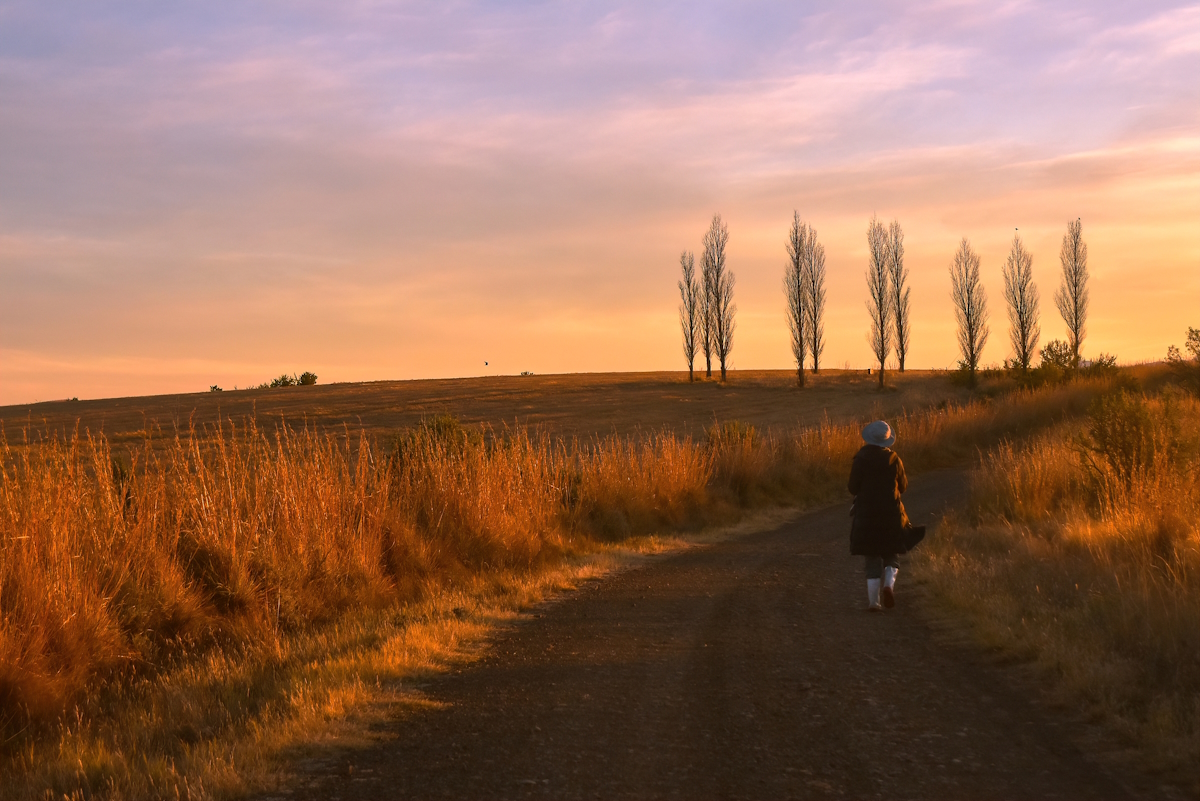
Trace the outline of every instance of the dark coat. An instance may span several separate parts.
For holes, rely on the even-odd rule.
[[[848,485],[849,491],[855,496],[851,533],[851,553],[857,555],[880,556],[905,552],[903,532],[910,524],[900,497],[908,483],[903,464],[898,455],[889,449],[873,445],[864,445],[854,457]]]

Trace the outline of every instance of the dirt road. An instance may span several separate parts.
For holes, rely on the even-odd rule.
[[[438,707],[408,713],[390,725],[389,740],[366,750],[339,753],[322,769],[308,771],[295,797],[330,799],[450,798],[1126,798],[1130,791],[1073,745],[1078,726],[1031,701],[1002,669],[932,635],[901,569],[895,610],[867,614],[860,561],[846,554],[847,506],[837,506],[808,514],[776,530],[667,555],[543,606],[496,639],[486,659],[429,683],[422,689]],[[915,522],[933,522],[937,512],[962,492],[962,474],[940,472],[915,479],[905,501]]]

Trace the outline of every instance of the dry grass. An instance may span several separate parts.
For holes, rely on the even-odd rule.
[[[1137,392],[1113,392],[1094,402],[1082,424],[1061,425],[1027,443],[1002,444],[990,450],[974,475],[971,506],[948,523],[919,555],[920,569],[942,602],[965,616],[985,643],[1034,660],[1049,671],[1063,700],[1082,706],[1116,731],[1147,767],[1177,771],[1200,791],[1195,758],[1200,752],[1200,495],[1200,402],[1172,393],[1147,397]]]
[[[826,423],[781,434],[738,423],[713,426],[701,442],[670,434],[567,442],[516,430],[482,435],[442,417],[390,441],[358,435],[231,426],[189,432],[166,443],[141,442],[125,465],[103,437],[76,436],[28,445],[0,444],[0,732],[6,745],[2,797],[224,797],[268,784],[279,752],[336,727],[347,714],[366,714],[401,679],[441,665],[501,618],[615,559],[614,542],[735,521],[747,508],[775,504],[807,505],[842,496],[848,460],[859,445],[858,425]],[[907,460],[917,468],[957,462],[998,438],[1045,428],[1086,405],[1105,386],[1095,381],[910,414],[896,421]],[[654,537],[632,541],[636,547],[660,547]]]
[[[636,436],[668,429],[681,437],[701,438],[714,421],[738,419],[766,432],[818,425],[826,416],[841,424],[871,416],[887,418],[942,402],[967,403],[972,393],[944,371],[911,371],[890,374],[887,391],[878,393],[874,378],[863,371],[824,370],[800,390],[793,371],[731,371],[728,383],[700,380],[689,384],[686,373],[574,374],[380,382],[57,402],[0,407],[0,430],[16,441],[26,429],[69,436],[76,427],[106,434],[110,444],[137,443],[149,432],[215,425],[222,420],[256,418],[265,429],[281,425],[366,432],[382,438],[436,416],[451,415],[473,430],[520,425],[566,439],[611,435]]]

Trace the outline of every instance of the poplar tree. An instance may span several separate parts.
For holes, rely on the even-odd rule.
[[[1025,373],[1029,371],[1040,338],[1039,311],[1040,296],[1032,275],[1032,256],[1024,247],[1019,234],[1015,234],[1003,274],[1005,285],[1005,295],[1010,325],[1010,341],[1014,354],[1013,365]]]
[[[736,276],[728,268],[725,249],[729,238],[727,227],[717,213],[703,239],[704,250],[703,263],[709,270],[710,278],[708,287],[712,328],[712,344],[719,361],[722,381],[727,381],[728,359],[732,349],[735,326],[736,305],[732,302]]]
[[[1081,359],[1081,346],[1086,334],[1086,321],[1089,298],[1088,287],[1087,246],[1082,237],[1081,218],[1068,223],[1060,251],[1060,260],[1062,268],[1062,282],[1055,298],[1056,305],[1067,327],[1069,344],[1072,352],[1073,367],[1077,367]]]
[[[816,230],[810,227],[810,258],[806,284],[803,289],[806,299],[806,310],[809,316],[807,326],[809,338],[809,349],[812,359],[812,370],[814,374],[819,373],[819,361],[825,347],[824,332],[824,313],[826,297],[825,280],[826,275],[825,260],[825,249],[817,240]]]
[[[802,388],[805,384],[805,363],[810,340],[808,328],[811,316],[808,306],[808,288],[811,265],[811,248],[809,240],[809,226],[801,221],[795,210],[787,244],[788,263],[785,269],[784,284],[789,329],[791,336],[791,349],[797,365],[797,382]]]
[[[874,215],[869,222],[867,234],[869,260],[866,278],[868,289],[867,308],[871,318],[871,328],[867,339],[879,364],[878,379],[880,388],[884,387],[884,372],[892,341],[893,297],[890,286],[889,257],[889,235],[883,225]]]
[[[679,311],[680,321],[683,337],[683,352],[688,365],[689,375],[689,382],[694,381],[694,360],[696,355],[701,313],[700,288],[695,276],[694,255],[689,251],[683,251],[680,256],[682,278],[678,283],[681,299]]]
[[[980,280],[980,258],[971,247],[968,239],[963,237],[950,268],[952,283],[952,296],[958,327],[958,340],[961,354],[960,367],[968,372],[971,386],[975,385],[982,352],[989,335],[986,291]]]
[[[908,272],[904,265],[904,253],[903,234],[899,221],[893,220],[889,228],[888,243],[888,268],[891,285],[894,328],[894,345],[897,357],[899,371],[904,373],[906,357],[909,349],[910,335],[910,289],[907,285]]]
[[[714,322],[715,294],[713,270],[707,251],[702,251],[701,260],[701,274],[698,300],[699,304],[700,340],[705,358],[706,378],[712,379],[712,358],[715,347],[715,326]]]

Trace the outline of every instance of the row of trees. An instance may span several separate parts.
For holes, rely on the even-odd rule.
[[[718,214],[714,216],[702,240],[700,275],[696,275],[694,253],[684,250],[680,256],[682,278],[678,283],[681,301],[679,311],[684,356],[688,364],[689,380],[694,380],[694,364],[697,356],[704,355],[706,377],[712,378],[712,356],[718,357],[721,381],[726,380],[728,359],[733,346],[737,305],[732,300],[736,277],[728,267],[725,251],[729,236],[727,227]],[[788,305],[788,318],[799,384],[804,385],[805,364],[811,354],[813,373],[819,372],[820,358],[824,350],[825,252],[814,230],[795,213],[787,244],[789,262],[785,272],[784,287]]]
[[[719,360],[721,380],[725,381],[735,326],[734,275],[728,268],[725,251],[729,235],[720,215],[715,215],[702,240],[700,275],[696,275],[694,253],[681,252],[680,313],[684,355],[688,363],[689,380],[694,380],[695,357],[704,354],[706,374],[711,379],[713,355]],[[886,366],[894,351],[899,371],[904,372],[911,336],[911,294],[904,259],[904,233],[897,219],[886,225],[873,215],[868,225],[867,309],[870,317],[869,342],[878,365],[878,383],[883,386]],[[818,242],[816,230],[794,213],[785,248],[788,256],[783,282],[791,344],[800,386],[805,384],[805,365],[811,358],[811,371],[817,374],[825,345],[824,326],[826,268],[824,247]],[[950,265],[951,294],[958,326],[959,364],[974,384],[989,334],[987,294],[981,281],[981,259],[964,236]],[[1079,365],[1088,307],[1087,245],[1083,240],[1081,220],[1069,222],[1060,253],[1063,279],[1054,301],[1067,326],[1068,342],[1052,341],[1042,350],[1042,360],[1073,368]],[[1040,296],[1032,275],[1032,257],[1017,233],[1003,271],[1013,357],[1005,366],[1028,373],[1041,335],[1039,312]]]
[[[247,389],[263,389],[296,386],[308,386],[315,385],[318,380],[318,376],[310,371],[306,371],[299,375],[294,374],[290,375],[284,373],[277,377],[253,387]],[[216,384],[210,386],[210,392],[220,392],[224,390]],[[239,389],[235,385],[235,390]]]
[[[678,284],[681,295],[680,320],[683,336],[684,354],[688,364],[689,380],[694,380],[694,363],[697,356],[703,352],[707,377],[712,378],[712,359],[715,354],[719,362],[721,380],[726,381],[728,359],[733,347],[736,307],[733,301],[735,276],[728,266],[725,252],[729,237],[727,228],[719,214],[714,217],[702,240],[701,265],[700,277],[696,277],[694,253],[684,250],[680,257],[682,277]]]
[[[1055,304],[1066,325],[1068,342],[1052,341],[1042,350],[1042,359],[1061,366],[1076,367],[1080,364],[1089,302],[1087,258],[1087,246],[1083,239],[1081,219],[1068,223],[1060,251],[1061,283],[1055,295]],[[1014,356],[1005,362],[1006,366],[1024,373],[1030,371],[1040,335],[1040,296],[1032,274],[1032,255],[1024,246],[1019,233],[1015,233],[1007,261],[1002,270],[1004,280],[1010,342]],[[980,278],[980,259],[964,236],[950,266],[952,286],[951,294],[958,325],[958,339],[961,358],[959,364],[973,384],[980,365],[982,352],[989,335],[987,297]]]

